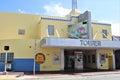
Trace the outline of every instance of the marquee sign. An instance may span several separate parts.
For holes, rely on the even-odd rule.
[[[101,46],[101,41],[97,41],[91,40],[93,41],[89,40],[80,40],[81,44],[81,46],[85,46],[94,47]]]
[[[46,40],[46,44],[45,45],[41,45],[41,47],[52,47],[67,48],[75,48],[73,49],[78,48],[76,49],[80,48],[93,49],[103,48],[114,49],[120,49],[120,41],[116,41],[106,40],[98,40],[84,39],[76,39],[62,38],[43,38]]]

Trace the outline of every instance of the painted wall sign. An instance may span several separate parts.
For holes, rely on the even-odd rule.
[[[35,55],[35,59],[36,63],[41,64],[45,62],[45,55],[42,53],[38,53]]]
[[[72,25],[68,27],[68,31],[70,35],[68,36],[71,37],[75,37],[83,39],[87,39],[88,37],[87,33],[88,35],[88,31],[87,24],[82,22],[81,23],[75,24]]]
[[[94,47],[101,46],[101,41],[96,41],[84,40],[80,40],[81,42],[81,46],[89,46],[93,47],[96,46]]]
[[[60,62],[60,54],[58,53],[54,53],[53,58],[53,63],[55,64],[59,64]]]
[[[104,53],[102,54],[100,54],[100,63],[102,64],[106,62],[106,54]]]

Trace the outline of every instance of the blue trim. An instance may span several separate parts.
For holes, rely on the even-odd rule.
[[[53,18],[49,18],[41,17],[41,19],[49,20],[53,20],[62,21],[68,21],[69,22],[71,20],[63,19]]]
[[[79,18],[79,16],[71,16],[71,18]]]
[[[53,18],[41,17],[41,19],[46,20],[52,20],[61,21],[65,21],[69,22],[72,21],[72,18],[80,18],[77,16],[70,16],[70,20],[65,19]]]
[[[72,21],[72,18],[78,18],[78,16],[70,16],[70,21]]]
[[[29,59],[31,58],[27,59],[23,59],[22,58],[18,59],[14,59],[12,66],[12,70],[15,71],[33,71],[33,67],[34,59]],[[36,71],[40,71],[40,64],[37,64],[36,62]]]
[[[4,63],[0,63],[0,71],[4,71],[5,64]]]

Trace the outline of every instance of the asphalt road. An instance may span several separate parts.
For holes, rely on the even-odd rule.
[[[84,76],[80,75],[69,75],[55,76],[43,76],[42,78],[42,76],[36,79],[33,80],[120,80],[120,74],[103,74],[101,75],[82,75]],[[31,78],[31,80],[32,80],[32,79]]]
[[[106,74],[102,75],[97,75],[89,76],[85,76],[86,79],[84,80],[120,80],[120,74]],[[79,80],[79,79],[78,78],[78,80]]]
[[[53,76],[55,75],[49,76],[39,76],[36,78],[30,78],[27,80],[120,80],[120,74],[105,74],[95,75],[97,74],[93,75],[84,75],[79,74],[75,75],[61,75]],[[20,78],[17,79],[19,80]],[[22,77],[21,79],[22,80]],[[24,80],[24,77],[23,79]],[[26,80],[26,79],[25,78],[25,80]]]

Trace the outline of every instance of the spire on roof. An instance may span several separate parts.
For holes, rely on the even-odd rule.
[[[73,10],[77,9],[77,0],[72,0],[72,10]]]

